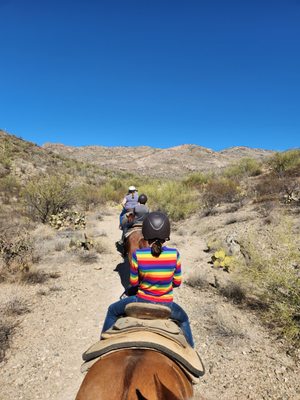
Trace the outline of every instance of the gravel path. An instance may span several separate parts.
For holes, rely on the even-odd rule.
[[[41,285],[29,286],[1,285],[0,300],[16,295],[25,299],[30,306],[31,312],[22,317],[13,339],[5,361],[0,365],[1,373],[0,400],[45,400],[73,400],[83,378],[80,372],[81,358],[82,352],[97,340],[108,305],[118,299],[123,290],[117,270],[122,271],[122,259],[115,249],[114,243],[120,238],[120,232],[117,228],[118,214],[117,210],[113,210],[100,220],[91,215],[87,229],[95,237],[105,232],[104,242],[109,252],[100,255],[98,263],[81,263],[68,252],[56,252],[53,256],[46,258],[41,267],[47,271],[56,271],[60,273],[60,278]],[[175,300],[182,305],[189,314],[197,349],[201,355],[208,372],[195,389],[196,393],[202,393],[207,400],[219,398],[223,400],[246,399],[261,400],[300,400],[299,366],[282,349],[281,343],[276,342],[260,325],[254,314],[247,314],[222,298],[210,287],[200,290],[184,285],[175,292]],[[207,263],[207,256],[202,250],[205,246],[202,240],[194,236],[183,236],[178,229],[172,236],[172,243],[181,251],[184,278],[200,270],[208,279],[213,281],[215,273]]]

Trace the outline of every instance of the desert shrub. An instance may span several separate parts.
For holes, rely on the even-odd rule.
[[[45,283],[47,281],[51,278],[49,274],[42,270],[39,270],[31,269],[29,270],[24,272],[21,276],[21,281],[27,284],[31,284],[32,285]]]
[[[4,318],[3,319],[1,315],[0,322],[0,362],[4,360],[6,350],[9,348],[11,337],[13,333],[16,326],[16,323],[11,321],[11,320]]]
[[[231,282],[226,285],[227,286],[221,287],[219,289],[220,293],[227,298],[231,300],[235,303],[238,304],[243,303],[246,299],[246,293],[245,289],[241,285],[236,282]]]
[[[11,175],[7,175],[7,176],[0,178],[0,192],[2,195],[4,203],[9,204],[12,198],[13,197],[18,196],[20,192],[20,185],[16,177],[15,177]]]
[[[222,312],[217,312],[215,316],[216,324],[216,331],[217,335],[226,338],[245,338],[246,336],[245,332],[242,330],[242,326],[241,325],[237,323],[235,318],[229,314],[224,314],[223,310]]]
[[[85,233],[83,239],[79,239],[75,237],[71,238],[69,245],[70,249],[75,250],[73,251],[83,250],[87,251],[92,249],[93,247],[94,249],[94,242],[90,237],[89,239]]]
[[[65,250],[66,246],[66,243],[64,241],[60,240],[58,241],[56,241],[54,246],[54,250],[58,252],[60,252],[64,250]]]
[[[106,199],[103,196],[103,194],[101,188],[94,185],[90,185],[87,184],[79,186],[76,190],[76,195],[77,203],[83,206],[83,208],[87,211],[96,206],[100,205],[104,203]]]
[[[244,282],[252,285],[252,292],[259,299],[261,303],[266,305],[263,315],[264,320],[272,327],[274,332],[289,339],[298,346],[300,345],[300,325],[297,319],[300,312],[300,276],[297,269],[294,266],[300,265],[299,237],[297,241],[293,231],[293,224],[291,220],[286,217],[277,218],[277,226],[271,226],[269,225],[265,234],[261,233],[262,237],[259,237],[257,231],[249,232],[240,238],[240,243],[244,253],[248,253],[248,260],[240,260],[239,277],[243,277]]]
[[[28,270],[32,262],[33,243],[31,238],[29,232],[25,231],[21,232],[15,231],[14,234],[3,233],[0,238],[0,257],[4,266],[4,269],[11,273],[16,273],[22,271]]]
[[[94,251],[89,251],[82,250],[78,251],[78,257],[81,263],[86,264],[92,264],[98,262],[99,258],[98,259],[98,254]]]
[[[0,146],[0,165],[4,168],[1,168],[1,174],[2,176],[6,175],[10,172],[12,164],[11,155],[11,148],[8,142],[7,141],[3,141]]]
[[[155,184],[150,185],[150,184],[141,186],[141,190],[148,195],[148,205],[152,211],[159,210],[167,213],[171,220],[176,221],[183,219],[187,217],[197,210],[198,206],[198,198],[197,191],[188,187],[181,182],[176,181],[172,182],[155,182]]]
[[[196,172],[192,174],[183,179],[183,184],[190,188],[194,188],[199,190],[203,189],[203,186],[208,183],[208,181],[212,179],[212,178],[211,174],[205,174],[201,172]]]
[[[185,283],[192,288],[203,289],[207,288],[209,285],[207,278],[204,273],[197,272],[193,272],[195,273],[190,274],[186,280]]]
[[[30,309],[26,301],[18,297],[14,297],[9,301],[5,304],[1,311],[2,311],[2,313],[8,316],[16,316],[25,314],[30,312]]]
[[[295,149],[297,150],[291,150],[284,152],[280,153],[276,153],[269,161],[269,165],[274,172],[280,175],[282,175],[286,172],[299,166],[300,164],[300,149]]]
[[[227,178],[239,180],[246,177],[255,176],[260,175],[262,171],[262,164],[258,161],[254,159],[250,158],[244,158],[239,161],[239,162],[232,165],[226,168],[223,174]]]
[[[236,182],[230,179],[226,178],[216,178],[209,182],[206,186],[204,192],[202,196],[202,202],[205,209],[212,210],[218,205],[222,203],[228,203],[238,201],[241,197],[241,192],[239,187]]]
[[[47,222],[51,215],[55,215],[66,209],[71,207],[75,203],[74,190],[66,177],[56,176],[51,176],[49,177],[37,177],[30,181],[23,193],[24,199],[27,205],[29,214],[31,217],[39,219],[43,223]]]
[[[293,178],[285,176],[281,176],[273,172],[261,178],[255,186],[255,197],[256,202],[275,201],[273,200],[282,201],[286,203],[291,203],[299,201],[300,196],[299,195],[300,190],[299,183]]]
[[[117,180],[110,180],[110,181],[106,183],[100,188],[99,195],[104,202],[108,202],[121,203],[122,200],[124,196],[127,192],[128,188],[125,184],[120,182],[119,186]]]
[[[107,247],[103,241],[99,239],[96,239],[94,243],[94,247],[95,251],[99,254],[107,253]]]

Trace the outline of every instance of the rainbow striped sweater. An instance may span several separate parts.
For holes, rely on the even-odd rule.
[[[180,256],[179,252],[175,249],[164,246],[162,248],[162,252],[158,258],[151,255],[151,248],[145,248],[137,250],[133,253],[130,269],[130,282],[131,286],[139,286],[137,297],[147,300],[157,302],[173,302],[173,287],[179,287],[182,281]]]

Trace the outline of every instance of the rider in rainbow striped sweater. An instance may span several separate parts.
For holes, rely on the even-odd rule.
[[[143,223],[142,231],[144,238],[149,242],[149,247],[137,250],[133,253],[130,271],[130,287],[127,294],[135,293],[135,294],[110,305],[104,323],[102,331],[103,332],[111,328],[120,316],[124,315],[126,305],[132,302],[141,302],[158,303],[166,306],[171,309],[171,319],[178,321],[179,325],[183,332],[189,344],[194,347],[193,339],[188,317],[185,312],[177,303],[173,302],[173,287],[179,287],[182,281],[181,272],[181,265],[179,252],[176,249],[163,246],[164,242],[169,239],[170,233],[170,223],[168,217],[164,214],[160,212],[151,212],[146,217]]]
[[[150,302],[165,303],[171,303],[173,300],[173,287],[179,287],[182,281],[181,272],[181,265],[179,252],[175,249],[163,246],[159,257],[152,256],[151,248],[140,249],[133,253],[130,274],[130,284],[134,287],[138,287],[137,297]]]

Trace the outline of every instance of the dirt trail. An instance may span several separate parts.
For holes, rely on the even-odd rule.
[[[92,229],[95,234],[101,231],[106,233],[105,242],[109,252],[100,255],[100,261],[92,264],[75,263],[73,258],[69,255],[67,263],[60,253],[44,262],[42,268],[51,271],[59,271],[61,275],[54,285],[22,286],[15,288],[3,286],[2,296],[13,294],[21,295],[30,302],[31,312],[25,315],[13,339],[11,347],[7,354],[7,361],[1,364],[0,400],[45,400],[73,400],[83,377],[80,372],[81,353],[97,340],[108,305],[118,299],[123,290],[117,270],[123,260],[116,251],[114,243],[121,237],[117,228],[118,212],[114,210],[99,221],[92,215],[87,230]],[[197,349],[202,356],[208,372],[196,388],[196,393],[202,393],[207,400],[218,398],[225,400],[262,399],[300,400],[299,368],[292,359],[281,350],[280,343],[274,341],[260,325],[253,314],[247,314],[227,302],[211,289],[197,290],[184,284],[175,293],[175,300],[183,306],[189,315]],[[184,278],[200,268],[207,279],[213,281],[215,273],[207,263],[209,257],[202,251],[205,242],[194,235],[184,235],[178,230],[172,234],[172,245],[176,245],[181,253]]]
[[[113,270],[122,260],[115,249],[114,242],[120,238],[120,234],[117,228],[117,218],[115,214],[105,216],[103,220],[96,223],[94,228],[105,231],[107,235],[105,242],[108,247],[108,253],[100,256],[100,261],[91,265],[77,265],[71,260],[60,265],[58,258],[57,264],[42,265],[43,269],[61,272],[61,276],[55,283],[58,290],[51,290],[48,295],[41,296],[36,294],[40,288],[22,287],[15,291],[30,299],[32,311],[23,318],[21,326],[14,338],[11,348],[7,355],[9,361],[1,367],[0,400],[22,400],[44,399],[69,400],[74,399],[82,379],[80,369],[82,352],[97,340],[108,305],[112,302],[117,300],[122,292],[122,287],[118,274]]]

